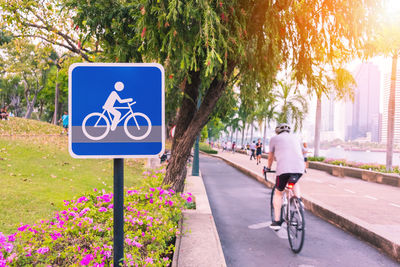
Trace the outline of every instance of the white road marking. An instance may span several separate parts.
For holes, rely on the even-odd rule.
[[[357,192],[347,189],[343,189],[346,191],[350,193],[355,194]]]
[[[364,195],[364,197],[369,198],[367,199],[377,200],[377,198],[367,195]]]
[[[249,229],[259,229],[269,227],[269,226],[271,223],[271,221],[267,221],[269,222],[263,222],[251,225],[248,226]]]
[[[393,203],[389,203],[389,205],[400,208],[400,205],[395,204]]]
[[[335,188],[336,188],[336,186],[332,184],[329,184],[330,187]]]

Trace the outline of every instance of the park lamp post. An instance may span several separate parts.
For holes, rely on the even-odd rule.
[[[199,141],[201,132],[200,132],[197,137],[195,142],[194,149],[193,161],[192,172],[192,176],[199,176]],[[201,102],[201,91],[199,87],[199,93],[197,103],[197,110],[199,110]]]

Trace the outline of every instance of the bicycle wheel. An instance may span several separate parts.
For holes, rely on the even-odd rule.
[[[273,203],[273,198],[275,194],[276,186],[274,186],[271,193],[270,205],[271,209],[271,221],[274,221],[275,219],[275,209]],[[284,217],[284,214],[286,209],[286,205],[283,200],[282,203],[280,217],[280,221],[282,221]]]
[[[305,225],[304,212],[299,200],[297,197],[292,197],[290,201],[289,220],[288,219],[287,229],[288,237],[291,249],[295,253],[299,253],[303,246],[305,234]]]
[[[150,134],[152,126],[151,123],[150,119],[145,114],[137,112],[130,115],[126,118],[124,125],[124,129],[127,136],[134,140],[140,140],[144,139]],[[130,122],[128,122],[132,119],[134,121]]]
[[[105,115],[100,113],[95,112],[87,115],[84,119],[82,123],[82,130],[85,136],[90,139],[93,140],[100,140],[102,139],[109,133],[110,129],[110,124],[108,119]],[[87,125],[87,124],[89,120],[89,124],[93,124],[93,126],[91,125]]]

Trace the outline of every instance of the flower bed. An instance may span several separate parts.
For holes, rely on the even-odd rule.
[[[94,189],[94,192],[70,201],[65,201],[65,209],[56,213],[52,220],[42,220],[32,225],[21,225],[16,233],[6,236],[0,233],[0,267],[7,266],[98,266],[111,266],[113,262],[113,194]],[[145,172],[142,187],[125,191],[125,210],[124,214],[125,226],[125,257],[122,266],[168,266],[171,262],[174,246],[175,237],[180,234],[178,228],[178,222],[182,216],[182,210],[186,204],[192,202],[191,193],[179,194],[161,187],[161,183],[164,170],[151,172]]]
[[[388,173],[388,171],[386,171],[386,166],[382,164],[370,163],[364,163],[347,161],[346,159],[337,159],[327,158],[322,161],[326,163],[334,165],[344,166],[369,170],[379,172]],[[400,170],[399,166],[393,166],[393,170],[392,173],[399,173],[400,175]]]

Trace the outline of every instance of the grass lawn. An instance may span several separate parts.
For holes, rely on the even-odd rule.
[[[112,192],[113,184],[113,161],[109,159],[74,159],[69,155],[67,147],[68,142],[66,135],[59,135],[62,131],[61,127],[40,122],[15,118],[9,121],[0,121],[0,232],[9,234],[15,231],[19,223],[30,224],[37,220],[50,218],[54,212],[63,208],[63,200],[70,200],[96,188]],[[125,187],[135,186],[144,169],[144,160],[125,160]]]

